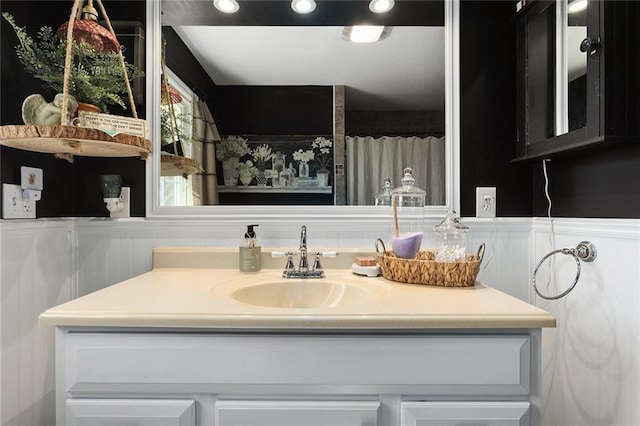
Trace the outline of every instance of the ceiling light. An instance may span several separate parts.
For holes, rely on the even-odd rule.
[[[239,3],[235,0],[213,0],[213,4],[215,8],[221,12],[226,13],[236,13],[239,9]]]
[[[391,29],[390,27],[382,26],[361,25],[355,26],[345,27],[343,31],[343,39],[358,43],[369,43],[376,42],[386,37],[389,33]]]
[[[568,12],[571,13],[577,13],[582,11],[586,9],[588,5],[588,1],[586,0],[574,0],[569,4],[568,8]]]
[[[291,8],[297,13],[302,14],[306,14],[311,12],[316,9],[316,4],[314,0],[292,0],[291,4]]]
[[[395,1],[393,0],[371,0],[369,5],[369,9],[373,12],[376,13],[385,13],[389,11],[394,7]]]

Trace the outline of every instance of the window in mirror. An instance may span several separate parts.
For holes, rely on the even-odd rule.
[[[167,78],[169,86],[169,93],[165,93],[162,97],[160,117],[161,137],[162,148],[167,152],[162,155],[175,154],[178,148],[177,144],[179,140],[184,157],[193,158],[192,130],[193,92],[171,71],[167,69]],[[161,176],[159,184],[159,190],[162,195],[160,199],[160,206],[193,206],[194,202],[192,180],[191,176]],[[172,122],[170,103],[171,101],[175,120]]]

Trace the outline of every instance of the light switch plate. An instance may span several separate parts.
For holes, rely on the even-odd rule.
[[[18,218],[27,219],[36,219],[36,201],[23,199],[22,194],[22,189],[20,185],[7,184],[3,184],[3,189],[2,193],[3,205],[2,215],[3,219],[14,219]]]

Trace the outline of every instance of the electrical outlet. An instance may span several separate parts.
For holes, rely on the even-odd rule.
[[[476,218],[496,218],[496,187],[476,187]]]
[[[22,190],[21,185],[3,184],[3,206],[2,215],[3,219],[24,218],[36,218],[36,200],[27,200],[22,197]]]

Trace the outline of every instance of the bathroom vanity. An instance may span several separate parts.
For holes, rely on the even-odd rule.
[[[56,400],[58,425],[127,425],[304,426],[538,425],[540,420],[541,328],[556,326],[553,315],[482,284],[467,288],[446,288],[401,284],[380,278],[355,277],[348,269],[327,269],[325,279],[284,280],[279,269],[265,269],[260,273],[244,274],[217,266],[237,264],[237,252],[227,255],[215,249],[155,249],[153,271],[50,309],[41,315],[41,322],[56,327]]]

